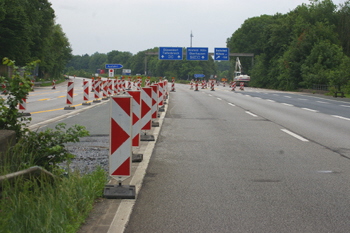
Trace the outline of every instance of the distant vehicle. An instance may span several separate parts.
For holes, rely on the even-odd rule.
[[[240,62],[239,57],[238,58],[237,56],[236,61],[234,76],[234,81],[245,82],[249,82],[250,80],[250,76],[243,74],[242,75],[243,68]]]

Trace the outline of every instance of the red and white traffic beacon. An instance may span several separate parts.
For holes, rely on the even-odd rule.
[[[135,199],[136,195],[135,186],[131,185],[122,185],[122,182],[131,176],[132,138],[132,96],[128,95],[111,96],[110,105],[110,136],[109,175],[118,182],[118,185],[106,185],[104,189],[104,197],[112,199]]]

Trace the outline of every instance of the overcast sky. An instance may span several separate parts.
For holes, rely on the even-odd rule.
[[[264,14],[271,15],[278,13],[287,13],[303,3],[309,4],[309,0],[50,0],[56,16],[56,23],[61,25],[72,47],[74,55],[92,54],[96,52],[107,53],[113,50],[128,51],[134,54],[140,51],[156,47],[190,47],[190,38],[191,30],[193,35],[192,42],[192,47],[207,47],[211,53],[215,48],[226,47],[226,41],[242,24],[246,19]],[[334,4],[344,3],[346,0],[333,0]]]

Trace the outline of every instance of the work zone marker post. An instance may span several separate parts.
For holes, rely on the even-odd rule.
[[[135,192],[136,188],[132,185],[122,185],[122,181],[123,181],[131,176],[131,167],[132,145],[132,97],[128,95],[117,96],[111,97],[110,114],[110,142],[109,171],[109,175],[114,179],[118,181],[118,185],[106,185],[104,189],[104,197],[118,199],[135,199],[136,195]]]
[[[140,143],[141,123],[141,91],[137,90],[128,90],[127,92],[132,98],[132,146],[135,147],[140,147]],[[143,159],[143,154],[136,154],[132,153],[132,162],[141,162]]]
[[[29,113],[24,112],[26,109],[26,102],[27,98],[26,97],[21,99],[22,101],[20,102],[18,107],[22,112],[19,113],[19,116],[31,116],[31,114]]]
[[[158,102],[159,112],[163,112],[165,111],[164,108],[164,95],[163,97],[164,91],[164,84],[161,80],[158,84]]]
[[[171,92],[175,92],[175,79],[173,76],[172,81],[171,88]]]
[[[89,81],[88,81],[84,79],[83,80],[83,88],[84,94],[83,99],[84,103],[83,101],[82,105],[91,105],[91,103],[88,103],[89,99]]]
[[[240,82],[240,90],[244,91],[244,82]]]
[[[233,89],[230,91],[235,91],[236,86],[236,82],[232,82],[231,88]]]
[[[103,94],[102,100],[107,100],[109,99],[108,94],[108,82],[107,80],[103,80],[102,83],[102,96]]]
[[[198,88],[198,84],[199,86],[198,81],[197,79],[195,82],[195,90],[193,91],[199,91]]]
[[[100,97],[101,99],[100,95],[100,91],[101,81],[100,79],[96,80],[95,81],[95,86],[94,90],[95,88],[94,94],[95,100],[93,100],[94,103],[98,103],[101,102]]]
[[[157,119],[158,117],[158,85],[156,84],[154,84],[150,86],[152,89],[152,99],[151,116],[152,120]],[[159,127],[159,122],[152,121],[152,127]]]
[[[141,90],[141,130],[145,131],[145,132],[146,133],[141,135],[141,141],[154,141],[155,139],[153,135],[147,135],[146,132],[151,130],[152,124],[152,117],[151,113],[152,101],[152,88],[150,87],[142,87]]]
[[[73,104],[73,100],[74,86],[74,82],[72,81],[68,81],[67,91],[67,95],[66,104],[69,106],[64,107],[64,110],[74,110],[75,108],[74,106],[70,106]]]

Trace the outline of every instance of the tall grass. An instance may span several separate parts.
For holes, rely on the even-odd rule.
[[[3,184],[0,202],[0,232],[14,232],[18,233],[39,232],[65,232],[77,232],[79,226],[83,223],[89,212],[93,207],[94,200],[98,197],[102,196],[102,192],[106,181],[106,173],[103,169],[99,168],[90,174],[82,175],[78,172],[70,173],[67,178],[57,178],[52,181],[43,177],[36,179],[30,179],[18,178],[14,183],[7,182]]]
[[[14,233],[43,232],[47,233],[52,232],[59,233],[76,232],[84,221],[92,208],[96,198],[103,195],[103,188],[107,181],[107,175],[104,169],[98,168],[93,172],[89,174],[82,174],[80,171],[70,172],[63,177],[63,170],[56,166],[46,166],[52,168],[50,171],[54,176],[50,176],[41,174],[37,174],[30,176],[21,176],[15,179],[0,182],[0,233]],[[0,175],[4,175],[26,169],[30,167],[35,166],[39,156],[47,150],[35,148],[29,144],[20,142],[9,150],[5,155],[0,156]],[[52,132],[48,130],[46,140],[57,140],[55,145],[63,140],[57,137],[51,138]],[[61,155],[65,156],[62,150],[54,151],[49,150],[56,156]],[[73,138],[65,141],[72,141],[76,133],[74,132],[69,136]],[[46,144],[50,150],[50,143],[46,143]],[[28,141],[33,141],[33,138],[28,138]],[[67,137],[62,133],[61,137]]]

